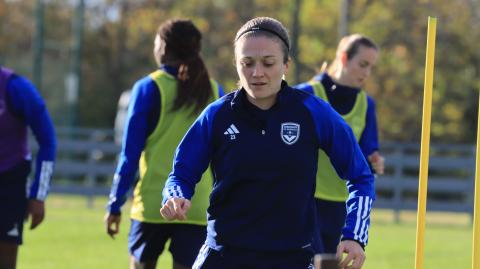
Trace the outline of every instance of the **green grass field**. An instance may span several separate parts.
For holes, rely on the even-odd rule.
[[[120,235],[114,240],[106,235],[103,223],[104,208],[106,199],[100,198],[95,199],[92,208],[87,208],[87,200],[82,197],[52,195],[47,201],[47,220],[33,232],[25,226],[24,244],[20,249],[18,265],[18,269],[75,269],[128,268],[127,236],[129,225],[128,215],[124,214]],[[414,211],[400,214],[401,222],[396,224],[393,220],[393,213],[389,211],[378,210],[373,213],[370,234],[370,242],[367,248],[367,260],[364,269],[401,269],[414,268],[416,217]],[[424,268],[447,268],[464,269],[471,268],[471,260],[472,232],[470,218],[464,214],[436,214],[428,214],[425,244]],[[169,254],[165,254],[161,257],[157,269],[171,268],[171,258]]]

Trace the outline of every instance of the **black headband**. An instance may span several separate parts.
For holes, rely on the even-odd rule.
[[[255,26],[245,30],[238,35],[235,41],[237,41],[245,34],[249,32],[262,31],[268,32],[275,35],[276,36],[282,40],[282,42],[286,45],[288,52],[290,48],[288,43],[287,40],[278,33],[275,31],[270,29],[257,26]]]

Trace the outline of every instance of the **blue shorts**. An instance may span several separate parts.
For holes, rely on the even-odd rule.
[[[336,253],[337,247],[340,241],[342,230],[345,224],[346,216],[346,206],[345,202],[340,202],[328,201],[315,198],[316,206],[316,213],[317,217],[315,226],[317,227],[314,232],[314,241],[312,245],[314,249],[315,253]]]
[[[26,185],[28,176],[30,172],[30,161],[22,161],[21,163],[6,171],[0,173],[0,210],[1,214],[0,221],[0,241],[19,245],[22,244],[23,227],[27,206]]]
[[[202,225],[186,224],[158,224],[141,222],[136,220],[131,220],[131,225],[128,242],[129,252],[138,262],[154,261],[158,259],[159,255],[163,252],[166,243],[170,238],[170,244],[169,249],[175,262],[181,265],[188,267],[192,266],[199,251],[206,239],[206,227]]]
[[[313,251],[304,249],[296,251],[280,251],[268,252],[248,250],[233,248],[223,248],[222,250],[218,251],[211,248],[206,245],[203,245],[193,266],[192,269],[267,269],[315,269],[312,261]]]

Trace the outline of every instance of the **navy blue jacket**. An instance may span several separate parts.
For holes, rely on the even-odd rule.
[[[354,239],[364,244],[367,240],[371,202],[374,198],[373,176],[351,130],[341,117],[327,103],[312,95],[290,88],[284,81],[274,106],[267,110],[261,110],[248,101],[244,90],[235,91],[209,105],[194,123],[177,148],[173,169],[166,183],[163,202],[173,197],[192,198],[196,184],[207,167],[211,163],[215,178],[208,211],[208,226],[207,245],[217,250],[228,246],[263,251],[276,251],[293,250],[309,247],[312,240],[314,220],[314,195],[318,153],[319,148],[323,149],[330,157],[335,168],[341,177],[352,179],[346,183],[351,194],[348,203],[347,225],[343,232],[344,239]]]

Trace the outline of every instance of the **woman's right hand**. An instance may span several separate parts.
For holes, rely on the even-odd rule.
[[[162,207],[160,210],[160,213],[164,219],[169,220],[184,220],[187,218],[186,215],[191,206],[191,202],[187,199],[183,198],[170,198]]]
[[[115,235],[119,233],[120,224],[121,220],[121,215],[119,214],[115,214],[107,213],[104,218],[105,223],[108,236],[109,235],[113,240],[115,237]]]

